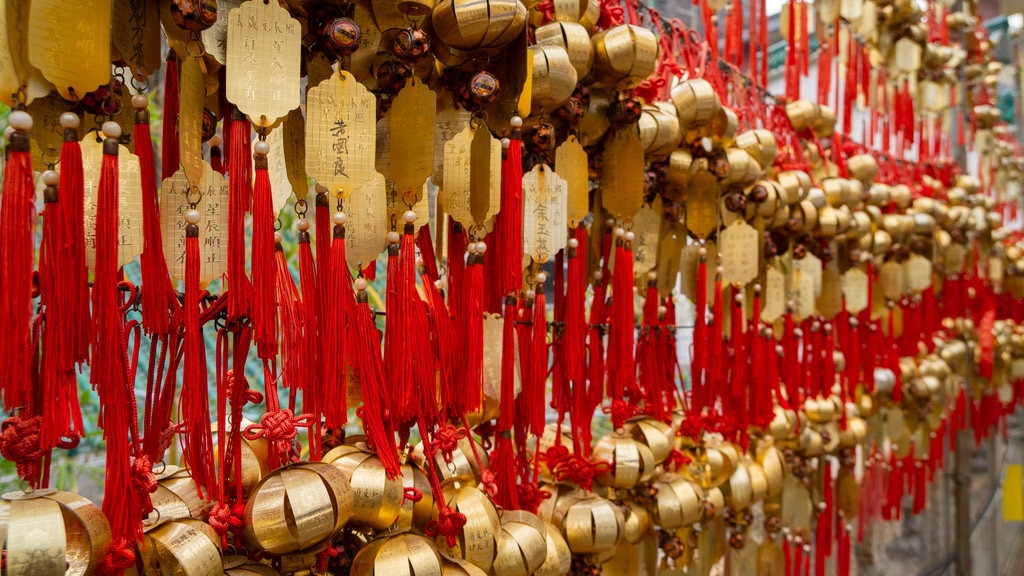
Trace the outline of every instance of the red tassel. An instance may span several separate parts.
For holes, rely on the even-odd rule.
[[[31,401],[32,387],[31,371],[33,352],[31,347],[34,247],[36,214],[34,189],[29,138],[25,131],[18,129],[11,134],[8,146],[10,153],[4,172],[2,198],[0,202],[0,281],[5,290],[0,302],[0,315],[4,328],[0,333],[0,390],[7,411],[26,406]],[[31,118],[21,110],[11,114],[21,116],[27,123],[27,129],[31,129]]]
[[[516,301],[513,296],[506,296],[504,306],[502,371],[500,387],[501,391],[497,438],[490,468],[494,472],[498,488],[494,502],[505,509],[519,509],[517,482],[514,466],[514,456],[511,436],[513,424],[515,420],[515,381],[515,366],[514,343],[517,312]],[[479,267],[476,263],[468,268]]]
[[[245,272],[245,224],[246,215],[249,211],[253,194],[251,151],[251,127],[245,116],[235,111],[230,122],[230,135],[228,151],[229,197],[228,265],[227,275],[228,297],[228,316],[235,319],[249,315],[252,296],[252,286]],[[265,247],[261,257],[267,257]]]
[[[200,497],[210,497],[217,484],[210,418],[205,343],[199,318],[202,294],[200,288],[199,212],[193,209],[186,216],[186,254],[184,320],[184,370],[182,378],[181,403],[181,421],[186,425],[186,435],[183,443],[185,460],[189,463],[190,473],[197,486]]]
[[[724,362],[726,358],[724,343],[724,333],[723,329],[724,315],[723,293],[721,275],[720,273],[716,273],[714,288],[714,299],[712,323],[710,336],[711,348],[708,367],[710,379],[706,381],[708,409],[713,409],[717,405],[724,404],[725,398],[722,388],[726,381],[725,366]]]
[[[665,359],[660,358],[661,327],[659,323],[658,314],[659,301],[656,281],[649,279],[642,312],[642,325],[636,348],[636,357],[637,377],[646,413],[660,419],[665,413],[665,400],[660,380],[661,374],[660,368]]]
[[[89,274],[85,256],[84,196],[84,178],[82,164],[82,154],[76,128],[66,128],[61,153],[59,193],[62,199],[60,211],[66,236],[66,246],[69,253],[67,267],[62,269],[61,280],[68,288],[68,310],[73,323],[68,332],[70,346],[76,361],[80,363],[87,361],[92,334],[92,323],[90,307]]]
[[[837,576],[849,576],[850,572],[851,558],[851,537],[849,531],[842,521],[842,516],[840,515],[837,529],[839,533],[838,542],[838,547],[836,564],[837,568]]]
[[[474,412],[483,405],[483,319],[484,307],[482,290],[483,278],[483,253],[476,252],[476,245],[471,243],[465,271],[464,285],[459,288],[465,290],[464,302],[461,310],[462,316],[459,320],[461,342],[456,342],[456,349],[465,351],[464,376],[463,380],[465,388],[463,411]],[[449,302],[453,298],[449,294]]]
[[[498,274],[497,295],[492,304],[500,305],[501,297],[518,294],[522,287],[523,208],[521,140],[521,134],[518,127],[513,127],[503,156],[501,180],[501,208],[495,219],[496,246],[494,263]]]
[[[613,400],[623,400],[627,394],[633,395],[635,391],[635,362],[634,357],[635,325],[633,282],[633,257],[629,243],[631,239],[616,242],[615,267],[613,274],[613,292],[611,316],[611,325],[609,331],[609,356],[607,368],[608,378],[608,396]]]
[[[323,347],[326,372],[324,384],[324,395],[325,429],[331,432],[341,427],[347,422],[347,365],[351,360],[348,355],[349,342],[347,337],[351,316],[355,311],[355,303],[346,256],[344,221],[348,218],[339,210],[334,216],[333,240],[330,249],[329,268],[320,268],[328,272],[320,275],[325,294],[324,301],[332,304],[321,308],[325,331]],[[325,234],[323,242],[318,238],[318,245],[327,243]]]
[[[432,281],[436,281],[440,278],[429,226],[422,226],[417,234],[416,241],[416,245],[420,253],[425,272]]]
[[[460,405],[459,396],[461,391],[457,387],[455,376],[456,372],[456,363],[453,342],[454,324],[436,283],[430,278],[425,266],[420,273],[429,313],[431,339],[438,363],[440,395],[444,414],[447,419],[457,419],[462,416],[455,408]]]
[[[393,231],[389,238],[386,300],[387,310],[385,332],[384,362],[391,405],[403,444],[418,415],[414,377],[417,368],[410,339],[413,309],[419,302],[415,284],[415,247],[412,223],[406,222],[403,235]]]
[[[167,54],[163,89],[162,138],[162,167],[161,178],[169,178],[180,168],[179,139],[177,132],[177,120],[179,112],[178,61],[175,51],[171,48]]]
[[[455,318],[462,319],[463,315],[462,308],[465,304],[465,300],[462,296],[461,290],[466,289],[463,284],[466,267],[467,238],[463,226],[449,217],[448,222],[447,271],[447,298],[448,306]]]
[[[383,361],[380,354],[380,336],[374,324],[373,314],[368,305],[365,289],[365,280],[361,279],[356,281],[358,290],[355,311],[355,332],[358,336],[354,341],[353,355],[362,391],[363,403],[360,413],[369,444],[376,451],[389,478],[398,477],[401,473],[395,441],[393,420],[385,408],[384,373]]]
[[[318,275],[314,263],[308,230],[309,223],[302,217],[298,223],[300,285],[302,290],[301,295],[301,349],[297,351],[299,358],[299,374],[302,379],[299,383],[303,388],[303,412],[312,414],[314,425],[309,435],[311,460],[318,460],[320,453],[320,423],[325,410],[324,405],[327,395],[323,386],[324,382],[320,376],[322,335],[319,328],[318,299],[317,285]]]
[[[272,360],[278,352],[277,296],[273,280],[274,276],[274,220],[271,186],[268,171],[267,157],[265,153],[259,153],[258,148],[254,156],[256,161],[255,180],[253,203],[251,263],[252,273],[252,299],[251,316],[258,356],[265,361]]]
[[[585,258],[581,248],[586,245],[586,230],[581,226],[574,231],[575,237],[570,240],[566,252],[567,261],[564,330],[562,340],[564,378],[573,384],[582,383],[585,377],[584,370],[586,350],[585,346],[586,334],[585,303]]]
[[[696,277],[695,296],[695,319],[693,343],[693,351],[691,363],[691,408],[694,414],[700,414],[709,404],[706,375],[705,373],[708,367],[708,329],[706,316],[707,312],[707,275],[706,252],[705,248],[701,247]]]
[[[141,505],[132,486],[128,436],[131,416],[134,404],[134,394],[127,377],[126,355],[123,343],[123,318],[120,311],[118,284],[120,280],[118,269],[118,144],[116,138],[106,138],[103,144],[103,156],[97,192],[96,255],[92,300],[94,327],[93,355],[90,379],[100,398],[99,424],[103,428],[107,446],[103,511],[110,523],[113,538],[122,548],[130,546],[141,539]],[[13,163],[8,163],[7,171],[11,171]]]
[[[144,238],[143,251],[140,257],[140,274],[144,289],[141,294],[142,322],[143,330],[152,335],[166,335],[170,329],[170,314],[173,299],[175,309],[177,304],[164,254],[160,218],[159,200],[156,182],[154,151],[150,132],[149,115],[147,108],[137,108],[135,114],[134,136],[133,138],[135,154],[139,157],[143,200],[143,234]],[[170,177],[171,173],[165,173],[165,177]]]
[[[531,322],[522,324],[522,328],[530,334],[525,341],[530,350],[524,355],[524,338],[520,338],[520,357],[526,358],[525,369],[521,371],[522,390],[517,399],[517,424],[522,422],[522,427],[517,426],[517,433],[521,430],[538,437],[542,434],[545,424],[545,395],[548,366],[548,355],[546,309],[546,297],[544,290],[545,274],[537,274],[536,294],[532,306],[525,307],[526,313],[532,312]],[[521,440],[525,441],[526,435]]]
[[[730,380],[731,388],[729,395],[730,400],[729,404],[732,408],[732,417],[742,432],[741,437],[741,442],[746,443],[746,431],[749,425],[747,410],[747,392],[750,382],[747,372],[747,353],[745,347],[746,337],[743,332],[745,323],[743,305],[739,290],[733,287],[733,306],[731,316],[731,331],[730,342],[732,346],[732,372]]]

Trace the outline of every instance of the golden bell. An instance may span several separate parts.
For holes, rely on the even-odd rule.
[[[751,184],[760,177],[762,171],[760,165],[744,149],[731,147],[725,149],[726,157],[726,161],[729,167],[727,176],[721,179],[720,182],[723,186],[732,186],[745,187]]]
[[[501,514],[501,533],[498,539],[498,550],[493,566],[493,573],[514,576],[531,576],[543,565],[548,553],[547,536],[547,529],[544,522],[537,516],[527,511],[509,510]]]
[[[819,138],[829,138],[834,132],[837,119],[835,112],[832,108],[823,104],[818,105],[819,113],[818,119],[811,126],[813,133]]]
[[[810,177],[806,172],[794,170],[779,172],[776,178],[783,192],[782,198],[784,203],[788,205],[794,205],[806,198],[810,191],[811,187],[811,181]]]
[[[594,71],[596,81],[608,87],[631,87],[641,82],[654,72],[657,65],[659,50],[658,41],[653,32],[645,28],[626,24],[622,24],[597,33],[591,39],[595,52]]]
[[[912,201],[912,192],[909,186],[902,184],[898,184],[891,187],[891,200],[896,203],[897,207],[901,210],[906,210],[910,205]]]
[[[410,16],[418,17],[426,15],[431,13],[435,5],[434,0],[398,0],[397,5],[397,9],[401,12]]]
[[[212,507],[212,502],[199,497],[197,487],[186,469],[175,466],[166,466],[157,477],[158,483],[156,491],[151,495],[151,500],[154,510],[143,522],[143,530],[148,530],[164,522],[178,519],[191,518],[201,519],[206,517]],[[243,477],[245,477],[245,469],[243,464]]]
[[[488,573],[484,571],[472,564],[463,560],[451,558],[446,556],[442,556],[442,567],[441,576],[487,576]]]
[[[577,78],[582,79],[590,73],[594,60],[594,52],[589,33],[582,24],[571,22],[560,22],[556,21],[536,28],[535,33],[536,43],[540,45],[561,47],[567,52],[568,58],[576,72]]]
[[[274,555],[283,555],[308,549],[329,539],[344,527],[352,512],[354,500],[351,487],[342,472],[334,466],[320,462],[305,462],[281,468],[263,478],[250,495],[245,512],[245,540],[250,547]]]
[[[670,184],[677,187],[684,188],[689,184],[691,178],[698,170],[699,163],[695,161],[691,152],[686,148],[678,148],[670,153],[668,160],[668,166],[666,172],[666,178]]]
[[[445,45],[456,50],[469,51],[484,51],[489,54],[497,55],[501,49],[521,33],[526,24],[527,16],[526,7],[517,0],[485,0],[477,2],[468,2],[461,0],[440,0],[433,9],[431,21],[437,38]]]
[[[675,108],[666,102],[656,102],[655,104],[645,105],[638,123],[639,136],[646,155],[650,161],[659,161],[664,159],[678,146],[682,137]]]
[[[858,154],[847,159],[847,168],[850,175],[866,185],[877,176],[879,168],[877,162],[874,157],[869,154]]]
[[[764,469],[759,463],[747,459],[742,463],[746,467],[750,477],[751,489],[751,501],[755,503],[763,501],[767,498],[768,490],[768,481]]]
[[[222,567],[224,576],[280,576],[279,572],[268,565],[254,562],[243,556],[224,556],[222,559]]]
[[[529,47],[532,60],[532,90],[531,95],[534,106],[539,109],[546,111],[550,111],[562,105],[572,94],[575,89],[577,81],[577,72],[565,48],[553,45],[535,45]]]
[[[262,437],[250,441],[243,433],[241,440],[241,467],[243,491],[247,494],[252,490],[262,477],[270,471],[267,439]],[[216,421],[210,425],[214,433],[215,450],[219,437]],[[253,423],[247,419],[241,418],[240,430],[244,430]],[[235,470],[233,466],[228,477],[228,483],[233,482]]]
[[[774,134],[770,131],[762,128],[758,128],[740,133],[736,135],[734,143],[738,148],[742,148],[756,160],[762,169],[767,169],[772,165],[777,155],[777,143]]]
[[[560,22],[565,22],[578,23],[584,26],[588,31],[593,29],[597,22],[600,16],[600,4],[599,0],[563,0],[565,1],[554,2],[554,20]]]
[[[501,530],[501,523],[495,506],[482,491],[472,486],[450,483],[444,487],[444,497],[452,510],[466,516],[466,523],[460,530],[454,547],[449,547],[444,535],[439,534],[436,539],[437,548],[446,555],[461,559],[475,565],[485,571],[489,572],[494,562],[498,547],[497,541]],[[437,517],[436,509],[433,517]]]
[[[611,102],[611,98],[607,91],[597,88],[592,88],[589,94],[587,107],[577,127],[580,137],[580,143],[585,147],[598,143],[610,127],[610,122],[608,118],[608,110]]]
[[[76,494],[48,489],[5,493],[0,501],[0,536],[0,550],[4,552],[5,574],[62,574],[81,576],[95,574],[106,556],[111,542],[110,525],[100,509],[87,499]]]
[[[774,408],[774,417],[772,421],[769,425],[768,430],[772,437],[778,440],[790,437],[797,424],[797,419],[796,415],[792,410],[788,410],[776,405]]]
[[[726,106],[721,106],[710,123],[710,135],[712,142],[715,147],[724,147],[733,146],[738,128],[738,118],[734,110]]]
[[[687,131],[707,125],[713,120],[721,107],[718,96],[711,84],[703,79],[691,79],[682,82],[672,88],[671,95],[682,130]]]
[[[383,575],[406,576],[442,575],[442,558],[435,544],[428,537],[410,532],[403,532],[373,540],[361,549],[353,560],[349,573],[353,576],[379,576]]]
[[[818,104],[807,100],[797,100],[786,104],[786,113],[794,130],[798,132],[811,128],[820,118],[821,112]]]
[[[200,520],[192,519],[181,519],[165,523],[146,533],[146,544],[142,560],[145,567],[143,574],[214,574],[209,570],[222,567],[221,560],[220,538],[210,525]]]
[[[654,523],[664,530],[672,530],[692,524],[703,519],[703,505],[704,493],[699,486],[680,475],[668,473],[664,475],[654,483],[657,489],[656,505],[653,511],[654,517]]]
[[[538,508],[537,514],[543,521],[548,522],[556,526],[560,526],[567,510],[574,503],[587,492],[575,486],[563,483],[545,484],[540,489],[549,493],[550,497],[543,500]]]
[[[569,547],[573,554],[602,554],[613,550],[624,536],[625,518],[620,508],[611,502],[592,493],[585,493],[568,506],[560,523],[559,527]]]
[[[644,416],[628,420],[624,426],[624,431],[635,439],[649,448],[654,458],[655,464],[660,464],[666,460],[673,448],[674,432],[668,424],[654,418]]]
[[[413,462],[405,462],[401,465],[403,489],[414,488],[420,492],[421,498],[419,502],[408,499],[404,499],[398,519],[398,529],[407,530],[411,528],[421,531],[425,530],[425,526],[432,516],[434,507],[434,498],[430,482],[420,465]]]
[[[764,472],[767,483],[767,498],[773,498],[781,494],[785,477],[785,464],[781,451],[774,446],[770,445],[758,450],[757,456],[757,460]]]
[[[868,189],[866,204],[877,206],[883,206],[889,203],[891,199],[891,188],[889,185],[881,183],[873,183]]]
[[[649,480],[654,473],[657,465],[653,454],[650,448],[626,433],[616,431],[598,440],[593,449],[592,458],[599,461],[604,461],[608,463],[607,469],[597,475],[595,479],[603,485],[616,488],[633,488],[637,483]]]
[[[404,502],[404,486],[401,478],[388,478],[383,465],[377,455],[366,449],[346,445],[342,445],[331,450],[323,457],[322,461],[333,466],[342,472],[352,489],[354,495],[352,513],[350,524],[356,528],[367,528],[375,530],[383,530],[389,528],[397,520]]]
[[[457,447],[452,453],[446,455],[439,452],[435,454],[433,464],[439,476],[442,481],[452,479],[471,485],[476,485],[483,470],[487,469],[489,462],[487,451],[473,438],[470,433],[458,440]],[[422,442],[413,447],[412,458],[424,469],[426,465]]]
[[[632,500],[628,500],[623,503],[625,523],[624,526],[624,537],[625,541],[631,544],[635,544],[649,535],[653,525],[650,512],[644,507]]]
[[[719,446],[698,446],[684,450],[690,458],[690,462],[679,469],[679,473],[686,479],[696,483],[702,488],[706,490],[719,485],[726,481],[734,471],[736,463],[735,452],[730,445],[724,443]]]
[[[729,478],[727,482],[723,483],[720,487],[724,496],[727,506],[734,511],[740,511],[745,509],[751,505],[753,501],[753,491],[751,477],[748,469],[744,463],[740,461],[737,465],[733,473]]]
[[[571,568],[572,556],[567,543],[558,529],[549,522],[545,522],[546,554],[544,562],[533,576],[565,576]]]

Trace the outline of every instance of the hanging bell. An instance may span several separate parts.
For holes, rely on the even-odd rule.
[[[528,47],[532,58],[532,89],[531,96],[534,106],[541,110],[550,112],[562,105],[574,92],[577,80],[577,73],[565,49],[559,46],[549,45],[537,45]]]
[[[151,500],[154,510],[143,522],[143,530],[150,530],[167,521],[189,518],[200,519],[206,518],[212,507],[212,501],[199,498],[199,492],[187,469],[166,465],[161,473],[156,475],[158,482],[156,491],[152,493]],[[243,438],[242,460],[243,490],[248,494],[251,487],[247,484],[247,479],[254,487],[259,481],[259,464],[255,465],[255,473],[251,460],[246,467],[246,455],[245,442]]]
[[[668,424],[648,416],[643,416],[628,420],[625,424],[623,430],[635,439],[648,447],[653,455],[655,464],[661,464],[667,459],[673,447],[674,432]]]
[[[703,505],[704,495],[699,486],[676,474],[665,474],[654,483],[657,490],[657,499],[653,509],[654,523],[664,530],[672,530],[698,522],[703,518]]]
[[[382,463],[376,455],[363,447],[343,445],[330,450],[321,460],[340,470],[352,488],[354,497],[350,525],[356,528],[367,528],[375,530],[383,530],[388,528],[398,520],[404,500],[404,486],[401,478],[388,478]]]
[[[419,493],[420,497],[419,501],[409,498],[404,498],[400,512],[397,525],[399,530],[405,530],[414,529],[422,532],[431,518],[434,507],[434,499],[431,484],[423,469],[413,461],[406,461],[401,464],[403,490],[408,491],[413,490]]]
[[[573,67],[576,71],[577,79],[583,79],[590,73],[594,60],[594,50],[588,31],[581,24],[570,22],[560,22],[556,21],[536,28],[535,32],[536,44],[541,45],[559,46],[565,50]]]
[[[673,103],[676,108],[681,128],[685,133],[704,126],[713,120],[721,107],[718,96],[711,84],[703,79],[691,79],[680,83],[672,88],[671,94]]]
[[[442,558],[433,542],[425,536],[410,532],[404,532],[384,536],[370,542],[360,550],[353,560],[349,573],[353,576],[370,576],[388,574],[419,576],[442,574]]]
[[[493,567],[493,573],[514,576],[529,576],[536,573],[544,563],[548,555],[547,530],[544,522],[537,516],[527,511],[515,510],[506,510],[501,513],[501,531],[498,541],[498,548]]]
[[[432,13],[431,22],[438,40],[445,46],[455,50],[468,52],[481,51],[486,54],[497,56],[501,49],[520,35],[527,22],[527,9],[519,0],[485,0],[478,2],[464,2],[457,0],[442,0],[435,5]]]
[[[656,465],[653,453],[647,446],[626,433],[617,431],[599,439],[595,445],[592,454],[593,459],[607,462],[608,466],[606,470],[596,475],[596,480],[603,485],[611,487],[627,489],[632,488],[639,482],[644,482],[650,479],[656,470]]]
[[[656,70],[659,52],[659,44],[652,31],[636,26],[622,24],[597,33],[591,38],[595,55],[594,68],[595,80],[608,87],[630,87],[640,83]]]
[[[464,560],[488,572],[492,568],[498,548],[498,539],[501,533],[501,522],[496,508],[489,498],[478,488],[456,482],[447,484],[444,488],[444,497],[452,510],[465,515],[466,523],[459,531],[455,545],[450,547],[444,535],[438,534],[436,541],[439,550],[446,555]],[[438,515],[435,508],[435,520]]]
[[[221,560],[220,538],[210,525],[200,520],[190,519],[179,519],[161,525],[157,528],[146,533],[146,543],[142,556],[143,574],[210,574],[211,567],[222,567]]]
[[[87,499],[76,494],[48,489],[5,493],[0,501],[0,533],[7,537],[0,540],[6,574],[65,574],[73,576],[84,576],[96,573],[107,554],[111,543],[111,528],[102,511]]]

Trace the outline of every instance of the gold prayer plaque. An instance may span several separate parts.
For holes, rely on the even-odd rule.
[[[760,254],[757,230],[742,220],[737,220],[720,233],[719,243],[722,257],[723,273],[723,280],[731,284],[744,285],[755,279],[758,274]]]
[[[838,271],[833,267],[829,266],[823,271],[822,280],[822,290],[820,295],[817,300],[817,305],[818,313],[828,319],[834,318],[843,308],[842,278]]]
[[[190,182],[197,183],[203,179],[204,167],[202,144],[202,128],[205,93],[201,59],[197,57],[185,57],[181,64],[180,97],[180,110],[178,120],[178,129],[181,164],[186,177]]]
[[[472,113],[466,110],[447,107],[436,115],[436,126],[434,134],[434,167],[431,179],[436,186],[443,188],[443,175],[445,152],[445,144],[469,125],[472,118]]]
[[[867,275],[861,268],[852,268],[843,275],[842,288],[845,301],[846,309],[849,313],[854,315],[859,313],[867,308],[869,304],[868,299],[868,280]]]
[[[400,92],[394,101],[390,112],[392,133],[401,136],[391,140],[392,161],[388,169],[388,175],[393,182],[399,195],[410,193],[418,193],[426,179],[433,172],[434,137],[436,121],[436,94],[414,76]]]
[[[27,110],[34,120],[34,124],[30,132],[32,147],[32,158],[33,170],[41,172],[48,169],[44,161],[55,161],[62,148],[64,128],[60,124],[60,115],[65,112],[74,111],[74,103],[66,101],[55,92],[52,92],[44,98],[37,98],[27,106]]]
[[[387,200],[385,190],[385,177],[374,171],[373,177],[354,190],[344,203],[344,211],[350,216],[346,228],[346,254],[349,265],[354,267],[360,263],[362,268],[374,261],[384,248],[388,231],[387,212]]]
[[[617,219],[628,220],[632,218],[640,207],[643,200],[644,172],[644,161],[643,150],[636,128],[628,127],[613,131],[603,154],[603,173],[600,181],[604,192],[602,200],[604,208]]]
[[[265,3],[260,0],[252,0],[230,11],[227,33],[226,97],[258,126],[269,127],[291,110],[299,106],[300,79],[301,27],[278,2]]]
[[[118,267],[123,266],[130,262],[142,252],[143,244],[142,213],[142,189],[139,159],[124,146],[119,144],[118,166],[119,230]],[[84,218],[86,249],[86,261],[90,271],[94,269],[96,243],[97,191],[103,153],[103,143],[97,140],[95,133],[89,133],[81,143],[84,183]]]
[[[589,212],[589,174],[587,154],[575,136],[571,134],[566,141],[557,148],[555,155],[555,170],[567,183],[567,219],[570,227],[576,228]]]
[[[374,96],[348,72],[340,71],[310,90],[307,95],[305,145],[306,149],[305,162],[307,175],[329,190],[332,195],[344,199],[357,189],[373,186],[378,173],[375,168],[377,139],[376,126],[376,102]]]
[[[205,286],[222,275],[226,271],[227,263],[228,228],[229,214],[228,208],[229,188],[226,179],[204,162],[202,177],[194,182],[188,179],[182,169],[163,181],[161,199],[161,225],[163,241],[163,249],[171,275],[180,280],[184,280],[185,268],[185,233],[186,229],[185,214],[190,208],[187,198],[191,181],[195,187],[191,195],[193,201],[197,193],[202,195],[195,208],[199,211],[200,284]]]
[[[0,101],[9,106],[15,105],[12,96],[19,91],[21,84],[15,61],[15,55],[10,42],[8,31],[8,0],[0,0]],[[10,0],[18,4],[18,0]]]
[[[921,293],[932,285],[932,264],[930,260],[918,254],[913,254],[904,264],[904,284],[907,289],[915,293]]]
[[[634,260],[634,275],[645,274],[657,265],[659,233],[661,226],[662,214],[660,198],[656,198],[654,207],[645,205],[640,208],[633,220],[633,225],[631,230],[634,234],[634,239],[632,245],[632,252]]]
[[[289,112],[283,124],[283,129],[278,129],[282,137],[283,152],[288,180],[292,191],[298,199],[305,199],[309,190],[305,168],[305,133],[304,120],[301,109],[297,108]]]
[[[717,211],[718,205],[718,185],[717,180],[710,172],[702,171],[694,176],[687,191],[686,206],[686,225],[690,232],[700,238],[707,238],[716,228],[718,221]]]
[[[28,22],[28,55],[30,64],[39,69],[47,80],[54,83],[59,93],[67,100],[77,100],[110,80],[110,55],[112,0],[34,0],[30,5],[31,15]]]
[[[895,300],[901,297],[904,290],[904,280],[903,269],[901,265],[894,261],[889,261],[882,265],[879,272],[879,281],[882,293],[888,300]]]
[[[532,257],[535,261],[544,262],[565,246],[567,238],[566,205],[567,183],[549,167],[545,165],[537,165],[523,177],[523,253]]]
[[[150,75],[159,70],[161,64],[160,43],[160,29],[159,14],[157,2],[150,0],[114,0],[113,25],[112,36],[115,49],[127,63],[136,79],[143,81]],[[219,10],[224,10],[224,0],[220,0],[218,6]]]
[[[764,301],[761,313],[761,320],[768,324],[772,324],[784,314],[786,310],[786,300],[785,275],[774,266],[767,266],[764,290]]]
[[[493,138],[486,126],[470,124],[445,144],[444,163],[444,186],[442,190],[442,199],[445,211],[456,221],[468,228],[483,225],[500,209],[501,143]]]
[[[227,64],[227,42],[228,26],[230,19],[230,13],[235,9],[241,6],[243,0],[217,0],[217,20],[212,26],[200,33],[205,51],[219,63]],[[117,0],[123,2],[127,0]]]

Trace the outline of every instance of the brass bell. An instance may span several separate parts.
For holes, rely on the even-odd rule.
[[[792,126],[795,131],[800,132],[812,128],[822,115],[818,104],[807,100],[797,100],[786,104],[786,112]]]
[[[878,172],[879,168],[877,162],[874,157],[868,154],[856,154],[847,159],[847,168],[850,175],[863,183],[867,185],[874,179]]]
[[[391,535],[386,535],[370,542],[360,550],[353,560],[350,570],[351,576],[370,576],[384,574],[402,574],[410,576],[437,574],[442,574],[442,558],[433,542],[425,536],[410,532],[403,532]]]
[[[648,159],[652,161],[658,161],[664,158],[677,148],[682,137],[676,111],[671,105],[665,102],[658,102],[654,104],[645,105],[637,125],[640,137],[641,144]]]
[[[192,519],[179,519],[161,525],[157,528],[146,533],[146,544],[142,559],[144,574],[160,573],[165,574],[202,574],[212,566],[221,566],[220,538],[210,525],[200,520]]]
[[[431,518],[434,508],[434,499],[431,484],[422,468],[414,462],[406,461],[401,464],[403,490],[415,489],[422,495],[418,502],[408,498],[404,499],[398,520],[398,529],[403,530],[414,529],[422,531]]]
[[[655,524],[665,530],[672,530],[698,522],[703,518],[703,508],[702,503],[705,496],[699,486],[676,474],[666,474],[654,483],[657,488],[657,500],[653,511]]]
[[[711,84],[703,79],[691,79],[680,83],[672,88],[672,98],[682,130],[687,131],[705,126],[713,120],[721,107],[719,99]]]
[[[649,448],[654,458],[655,464],[660,464],[666,460],[673,448],[674,432],[669,425],[654,418],[645,416],[628,420],[624,426],[624,431]]]
[[[401,478],[388,478],[380,459],[371,451],[348,445],[342,445],[331,450],[324,456],[322,461],[340,470],[353,490],[354,496],[351,523],[354,527],[381,530],[389,528],[398,518],[404,502],[404,486]]]
[[[571,96],[575,89],[577,81],[577,72],[565,48],[553,45],[537,45],[528,47],[532,58],[532,90],[531,95],[534,105],[541,110],[550,111],[559,107]]]
[[[456,482],[447,484],[444,488],[444,497],[452,510],[465,515],[467,522],[460,530],[455,546],[449,547],[444,535],[437,535],[436,542],[439,550],[446,555],[464,560],[487,572],[491,570],[498,548],[497,540],[501,531],[501,523],[495,506],[483,492],[475,487],[467,485],[460,485]],[[435,519],[438,514],[435,508]]]
[[[625,432],[614,432],[597,440],[592,453],[592,458],[601,461],[606,461],[608,465],[607,470],[596,475],[596,480],[603,485],[616,488],[633,488],[637,483],[647,481],[654,474],[656,467],[655,457],[648,446],[638,441]]]
[[[654,33],[642,27],[623,24],[597,33],[591,39],[595,52],[594,71],[596,81],[608,87],[626,87],[633,86],[641,82],[654,72],[658,61],[659,45]]]
[[[200,498],[196,485],[187,470],[173,466],[167,466],[160,474],[156,475],[158,482],[156,491],[152,493],[151,499],[154,509],[147,518],[143,520],[144,531],[155,527],[164,522],[178,519],[189,518],[201,519],[206,517],[212,506],[212,502]],[[243,449],[243,477],[245,476],[244,457],[245,452]]]
[[[590,73],[594,60],[594,51],[588,31],[580,24],[572,22],[562,22],[556,21],[536,28],[535,32],[536,44],[541,45],[547,45],[561,47],[567,52],[570,61],[576,72],[577,78],[582,79]]]
[[[111,528],[102,511],[89,500],[76,494],[48,489],[42,489],[29,492],[8,492],[0,500],[0,533],[7,535],[0,543],[5,562],[5,574],[65,574],[75,576],[84,576],[96,573],[107,554],[111,543]]]
[[[539,570],[546,560],[548,551],[547,538],[547,529],[544,522],[537,516],[527,511],[515,510],[507,510],[501,514],[501,534],[498,540],[498,550],[493,566],[493,572],[497,574],[507,574],[511,576],[529,576]]]
[[[761,128],[740,132],[735,138],[734,143],[736,147],[744,149],[749,154],[758,162],[762,169],[768,169],[773,163],[777,155],[777,143],[774,135],[771,131]]]
[[[483,51],[487,54],[497,55],[501,49],[522,33],[527,21],[527,9],[519,0],[485,0],[481,2],[463,2],[456,0],[440,0],[433,9],[431,20],[433,28],[438,40],[445,46],[460,51]]]
[[[544,562],[541,566],[534,574],[534,576],[565,576],[571,568],[572,560],[572,555],[564,538],[557,528],[549,522],[544,522],[545,528],[546,546],[546,554]]]
[[[488,452],[469,433],[458,439],[456,450],[449,454],[436,453],[432,465],[436,470],[441,480],[453,479],[467,484],[474,485],[478,482],[482,472],[487,469],[489,462]],[[426,467],[422,441],[413,448],[412,457],[422,469]]]
[[[737,512],[744,510],[750,506],[753,502],[753,490],[751,476],[747,466],[743,462],[739,462],[727,482],[723,483],[720,487],[725,498],[726,504],[732,511]]]

